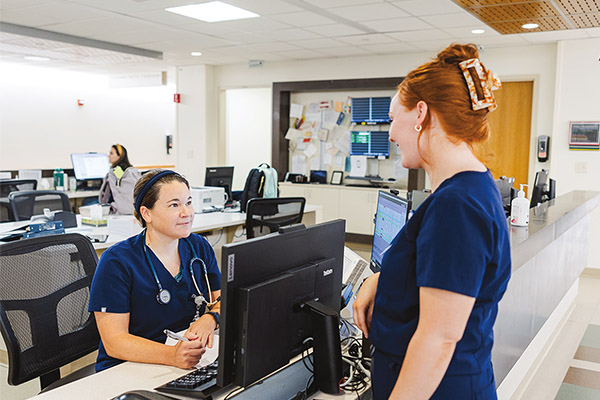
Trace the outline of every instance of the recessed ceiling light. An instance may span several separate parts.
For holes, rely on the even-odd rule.
[[[483,29],[474,29],[470,32],[473,34],[481,34],[485,33],[485,30]]]
[[[24,56],[24,59],[32,61],[50,61],[50,58],[38,56]]]
[[[522,28],[527,29],[534,29],[539,27],[539,25],[535,23],[527,23],[522,25]]]
[[[251,18],[259,17],[259,15],[255,13],[218,1],[207,2],[209,3],[187,5],[183,6],[167,8],[164,10],[192,18],[207,22],[215,22]]]
[[[195,51],[190,53],[192,56],[198,57],[196,56],[200,56],[203,54],[200,52]]]

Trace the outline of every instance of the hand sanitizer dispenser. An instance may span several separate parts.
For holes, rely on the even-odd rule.
[[[510,221],[512,225],[517,226],[528,226],[529,220],[529,208],[530,204],[528,200],[525,198],[525,194],[522,187],[529,185],[520,184],[520,189],[516,198],[513,199],[511,203],[511,214]]]

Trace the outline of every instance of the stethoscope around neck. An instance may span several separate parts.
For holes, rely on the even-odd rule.
[[[188,237],[184,239],[190,247],[193,256],[189,263],[190,274],[194,285],[199,295],[195,297],[196,306],[200,306],[206,301],[196,281],[193,269],[193,263],[198,260],[201,264],[201,270],[204,275],[208,291],[209,300],[208,307],[217,302],[213,302],[211,289],[209,280],[208,279],[208,274],[205,262],[197,256],[196,252]],[[143,241],[143,246],[145,255],[156,282],[159,291],[156,297],[158,304],[165,305],[169,303],[171,299],[171,295],[169,291],[163,288],[149,254],[146,243],[146,232],[144,232]]]

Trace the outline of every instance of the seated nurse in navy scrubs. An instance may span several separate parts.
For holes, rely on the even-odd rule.
[[[497,316],[498,304],[506,289],[511,269],[508,229],[500,195],[489,171],[475,153],[476,146],[485,142],[490,134],[486,117],[496,107],[492,91],[500,86],[498,79],[481,64],[476,45],[452,45],[438,54],[437,58],[410,72],[399,86],[390,106],[390,140],[399,146],[404,168],[425,168],[431,183],[432,193],[420,206],[394,240],[384,255],[381,271],[365,281],[353,305],[355,322],[375,347],[371,374],[375,399],[497,399],[491,356],[493,342],[493,325]]]
[[[201,236],[190,233],[194,217],[188,182],[184,177],[170,170],[153,170],[143,175],[134,188],[135,216],[145,228],[140,234],[113,245],[102,254],[92,282],[89,310],[94,312],[101,339],[95,370],[100,371],[126,361],[172,365],[182,368],[191,368],[200,360],[207,346],[212,347],[214,330],[218,327],[220,304],[220,274],[213,250],[207,241]],[[164,328],[175,332],[185,330],[185,335],[190,341],[178,343],[174,346],[165,346]]]

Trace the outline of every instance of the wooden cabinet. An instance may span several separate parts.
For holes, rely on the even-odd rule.
[[[322,211],[323,221],[331,220],[341,218],[346,220],[346,232],[351,233],[369,235],[373,235],[373,220],[377,205],[378,193],[380,189],[376,188],[361,188],[329,185],[291,184],[293,183],[284,182],[279,184],[281,197],[305,197],[308,204],[318,205],[322,206]],[[406,190],[400,190],[400,196],[406,196]]]

